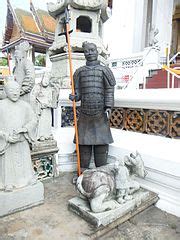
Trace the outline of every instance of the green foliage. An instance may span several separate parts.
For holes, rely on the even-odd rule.
[[[8,62],[7,58],[0,58],[0,66],[8,66]]]
[[[35,64],[36,66],[40,66],[45,67],[46,65],[46,56],[43,54],[38,54],[35,58]]]

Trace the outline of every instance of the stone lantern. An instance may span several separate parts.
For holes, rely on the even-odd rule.
[[[96,44],[99,52],[99,60],[104,63],[108,53],[104,46],[102,42],[103,24],[107,21],[111,14],[112,1],[104,0],[58,0],[56,4],[50,3],[47,4],[49,13],[52,17],[56,19],[57,23],[55,33],[55,39],[52,45],[49,50],[50,58],[52,62],[52,73],[55,79],[57,77],[61,88],[69,88],[69,73],[68,58],[66,38],[63,34],[65,30],[64,28],[65,8],[69,8],[70,18],[70,29],[73,30],[70,37],[72,52],[73,69],[74,71],[79,67],[85,64],[85,59],[83,53],[82,44],[85,40]]]

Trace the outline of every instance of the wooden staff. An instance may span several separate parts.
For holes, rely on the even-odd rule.
[[[74,85],[73,74],[72,61],[72,57],[70,41],[70,33],[73,31],[70,31],[69,19],[69,12],[67,8],[65,10],[65,15],[66,35],[66,39],[68,46],[68,55],[69,61],[70,77],[71,83],[72,95],[75,95]],[[75,134],[76,144],[77,162],[77,168],[78,176],[80,176],[81,175],[80,160],[79,144],[78,131],[77,123],[76,108],[76,103],[74,98],[73,103],[73,108],[74,120]]]
[[[7,57],[8,65],[9,75],[11,75],[10,64],[10,54],[11,53],[7,52]]]

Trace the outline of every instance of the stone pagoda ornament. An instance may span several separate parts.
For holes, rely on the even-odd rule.
[[[102,55],[106,56],[107,53],[102,43],[102,32],[103,24],[110,16],[110,10],[108,7],[108,1],[104,0],[93,0],[89,1],[75,0],[58,0],[56,4],[48,3],[48,8],[49,14],[53,17],[58,20],[56,28],[55,36],[55,40],[50,50],[52,55],[57,53],[66,52],[66,40],[63,34],[64,30],[65,31],[63,23],[64,17],[64,12],[66,7],[68,7],[70,11],[71,16],[71,20],[70,24],[73,31],[71,35],[71,40],[72,50],[75,52],[82,52],[82,44],[85,39],[91,39],[91,43],[92,42],[97,45]]]
[[[68,8],[70,15],[70,25],[72,57],[73,65],[73,70],[75,70],[86,62],[83,54],[83,50],[82,46],[83,42],[87,40],[96,45],[99,53],[99,59],[102,63],[106,58],[108,53],[102,42],[103,24],[107,21],[111,14],[111,9],[108,5],[108,0],[93,0],[89,1],[79,0],[58,0],[56,4],[50,3],[47,4],[49,14],[58,21],[57,22],[55,33],[55,39],[52,45],[49,50],[50,58],[52,62],[52,71],[55,77],[60,78],[60,84],[61,88],[69,88],[69,69],[68,64],[67,43],[65,33],[65,8]],[[61,64],[61,68],[59,67]]]

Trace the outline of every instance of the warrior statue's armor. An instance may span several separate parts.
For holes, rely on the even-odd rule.
[[[75,87],[75,91],[77,96],[77,100],[81,100],[81,112],[87,115],[93,116],[94,115],[99,114],[103,112],[104,114],[104,108],[107,107],[111,108],[114,104],[114,88],[115,82],[114,77],[111,71],[108,67],[100,65],[99,61],[95,61],[97,62],[93,62],[93,64],[82,67],[77,70],[74,75]]]
[[[113,142],[108,119],[107,113],[107,109],[111,109],[114,104],[114,87],[116,83],[112,71],[108,67],[100,65],[100,61],[97,61],[98,54],[97,49],[95,44],[90,43],[86,43],[83,48],[84,48],[84,53],[87,61],[85,66],[81,67],[75,71],[74,75],[75,89],[75,94],[74,99],[77,101],[81,101],[80,114],[78,122],[78,135],[79,139],[80,159],[82,168],[89,168],[90,159],[92,154],[92,149],[93,147],[95,164],[97,167],[107,164],[108,144]],[[73,100],[72,95],[71,96],[70,100]]]

